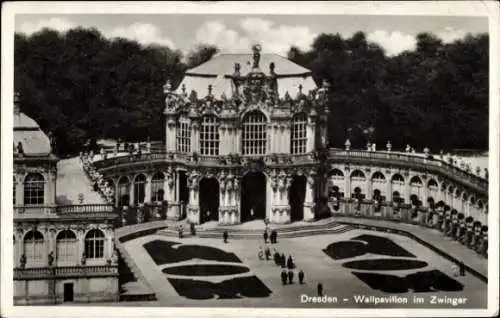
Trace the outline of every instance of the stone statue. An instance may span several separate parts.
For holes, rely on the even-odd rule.
[[[259,68],[260,56],[260,52],[262,49],[260,45],[258,44],[252,46],[253,56],[253,64],[252,68],[254,69],[258,69]]]
[[[116,248],[113,252],[111,259],[112,265],[117,265],[118,263],[119,258],[116,250]]]
[[[53,251],[51,251],[48,255],[48,266],[51,267],[53,265],[54,259]]]
[[[22,254],[20,260],[20,268],[23,269],[25,268],[27,260],[25,254]]]
[[[86,255],[85,253],[86,252],[82,253],[81,261],[81,265],[86,265]]]

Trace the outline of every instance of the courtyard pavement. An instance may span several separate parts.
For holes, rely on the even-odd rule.
[[[157,235],[150,235],[126,242],[124,246],[137,264],[147,282],[155,292],[158,300],[150,304],[154,306],[239,307],[282,307],[337,308],[368,308],[379,307],[392,308],[398,305],[370,305],[355,303],[352,295],[379,296],[399,295],[411,298],[415,295],[424,297],[426,301],[422,304],[399,305],[402,308],[478,308],[486,306],[487,284],[470,274],[463,277],[453,277],[452,263],[426,247],[405,236],[355,229],[344,233],[285,239],[279,240],[278,244],[270,245],[271,249],[275,248],[287,256],[292,255],[297,266],[295,273],[295,284],[282,286],[280,275],[281,269],[275,265],[273,261],[263,261],[258,258],[259,247],[266,245],[260,240],[235,240],[225,244],[219,239],[186,238],[181,240]],[[166,274],[162,273],[162,269],[181,263],[157,265],[142,245],[155,240],[209,246],[237,255],[244,265],[250,269],[250,273],[258,277],[273,293],[268,297],[258,298],[222,299],[196,300],[180,296],[167,279]],[[386,237],[412,253],[420,260],[429,264],[420,271],[437,269],[464,285],[463,291],[456,292],[448,291],[438,291],[418,293],[411,292],[395,294],[390,294],[375,290],[352,274],[350,269],[342,266],[347,260],[334,260],[322,251],[331,243],[348,240],[363,234]],[[316,296],[316,286],[319,281],[324,285],[324,294],[338,298],[338,302],[334,304],[303,304],[300,300],[301,295]],[[432,294],[451,297],[467,297],[467,303],[456,307],[448,305],[429,305],[429,298]],[[399,270],[395,271],[383,271],[384,274],[403,276],[417,272],[414,270]],[[297,274],[299,268],[305,272],[306,285],[297,284]],[[348,261],[361,259],[388,258],[369,254],[348,259]],[[231,276],[212,277],[207,281],[217,281],[230,278]],[[466,247],[458,246],[446,251],[454,256],[455,250]],[[194,259],[193,263],[214,263]],[[421,235],[414,228],[408,230],[417,235]],[[393,227],[397,225],[386,221],[388,226]],[[375,225],[373,220],[365,220]],[[363,220],[355,219],[356,223]],[[429,235],[425,239],[430,240]],[[444,237],[438,237],[442,241]]]

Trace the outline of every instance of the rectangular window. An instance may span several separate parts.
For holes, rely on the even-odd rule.
[[[188,119],[187,118],[183,118],[181,117],[178,124],[177,128],[176,143],[176,148],[178,152],[187,153],[191,152],[191,126]]]

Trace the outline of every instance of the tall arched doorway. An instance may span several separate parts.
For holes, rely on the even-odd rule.
[[[288,194],[289,203],[290,205],[291,221],[299,221],[303,219],[304,204],[306,187],[306,178],[303,176],[294,176]]]
[[[266,219],[266,176],[261,172],[249,172],[242,178],[241,193],[241,221],[243,222],[258,219]]]
[[[189,202],[190,191],[188,187],[188,182],[187,178],[186,171],[182,170],[178,171],[178,178],[179,186],[177,190],[178,191],[177,196],[177,197],[179,201],[179,212],[182,219],[186,217],[187,215],[187,206]]]
[[[200,222],[217,221],[219,212],[219,182],[214,178],[204,178],[200,181],[199,190],[199,201],[201,217]]]

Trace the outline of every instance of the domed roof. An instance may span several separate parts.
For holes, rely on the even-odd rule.
[[[230,97],[232,94],[231,81],[230,77],[234,72],[236,62],[240,65],[240,75],[245,76],[253,71],[253,54],[229,54],[224,53],[215,56],[208,61],[194,68],[187,71],[184,78],[175,92],[182,93],[182,87],[184,86],[188,96],[191,91],[195,90],[199,98],[208,95],[208,86],[212,84],[212,94],[218,98],[223,94]],[[279,97],[283,98],[287,92],[292,96],[297,95],[300,85],[304,93],[317,88],[312,76],[311,71],[283,57],[276,54],[263,54],[259,56],[260,64],[259,70],[267,76],[270,76],[270,64],[274,62],[274,70],[277,76],[278,90]]]
[[[29,117],[23,113],[19,112],[14,114],[14,150],[14,154],[18,153],[18,146],[20,142],[25,156],[45,156],[50,155],[51,151],[50,139],[40,128],[36,121]]]

